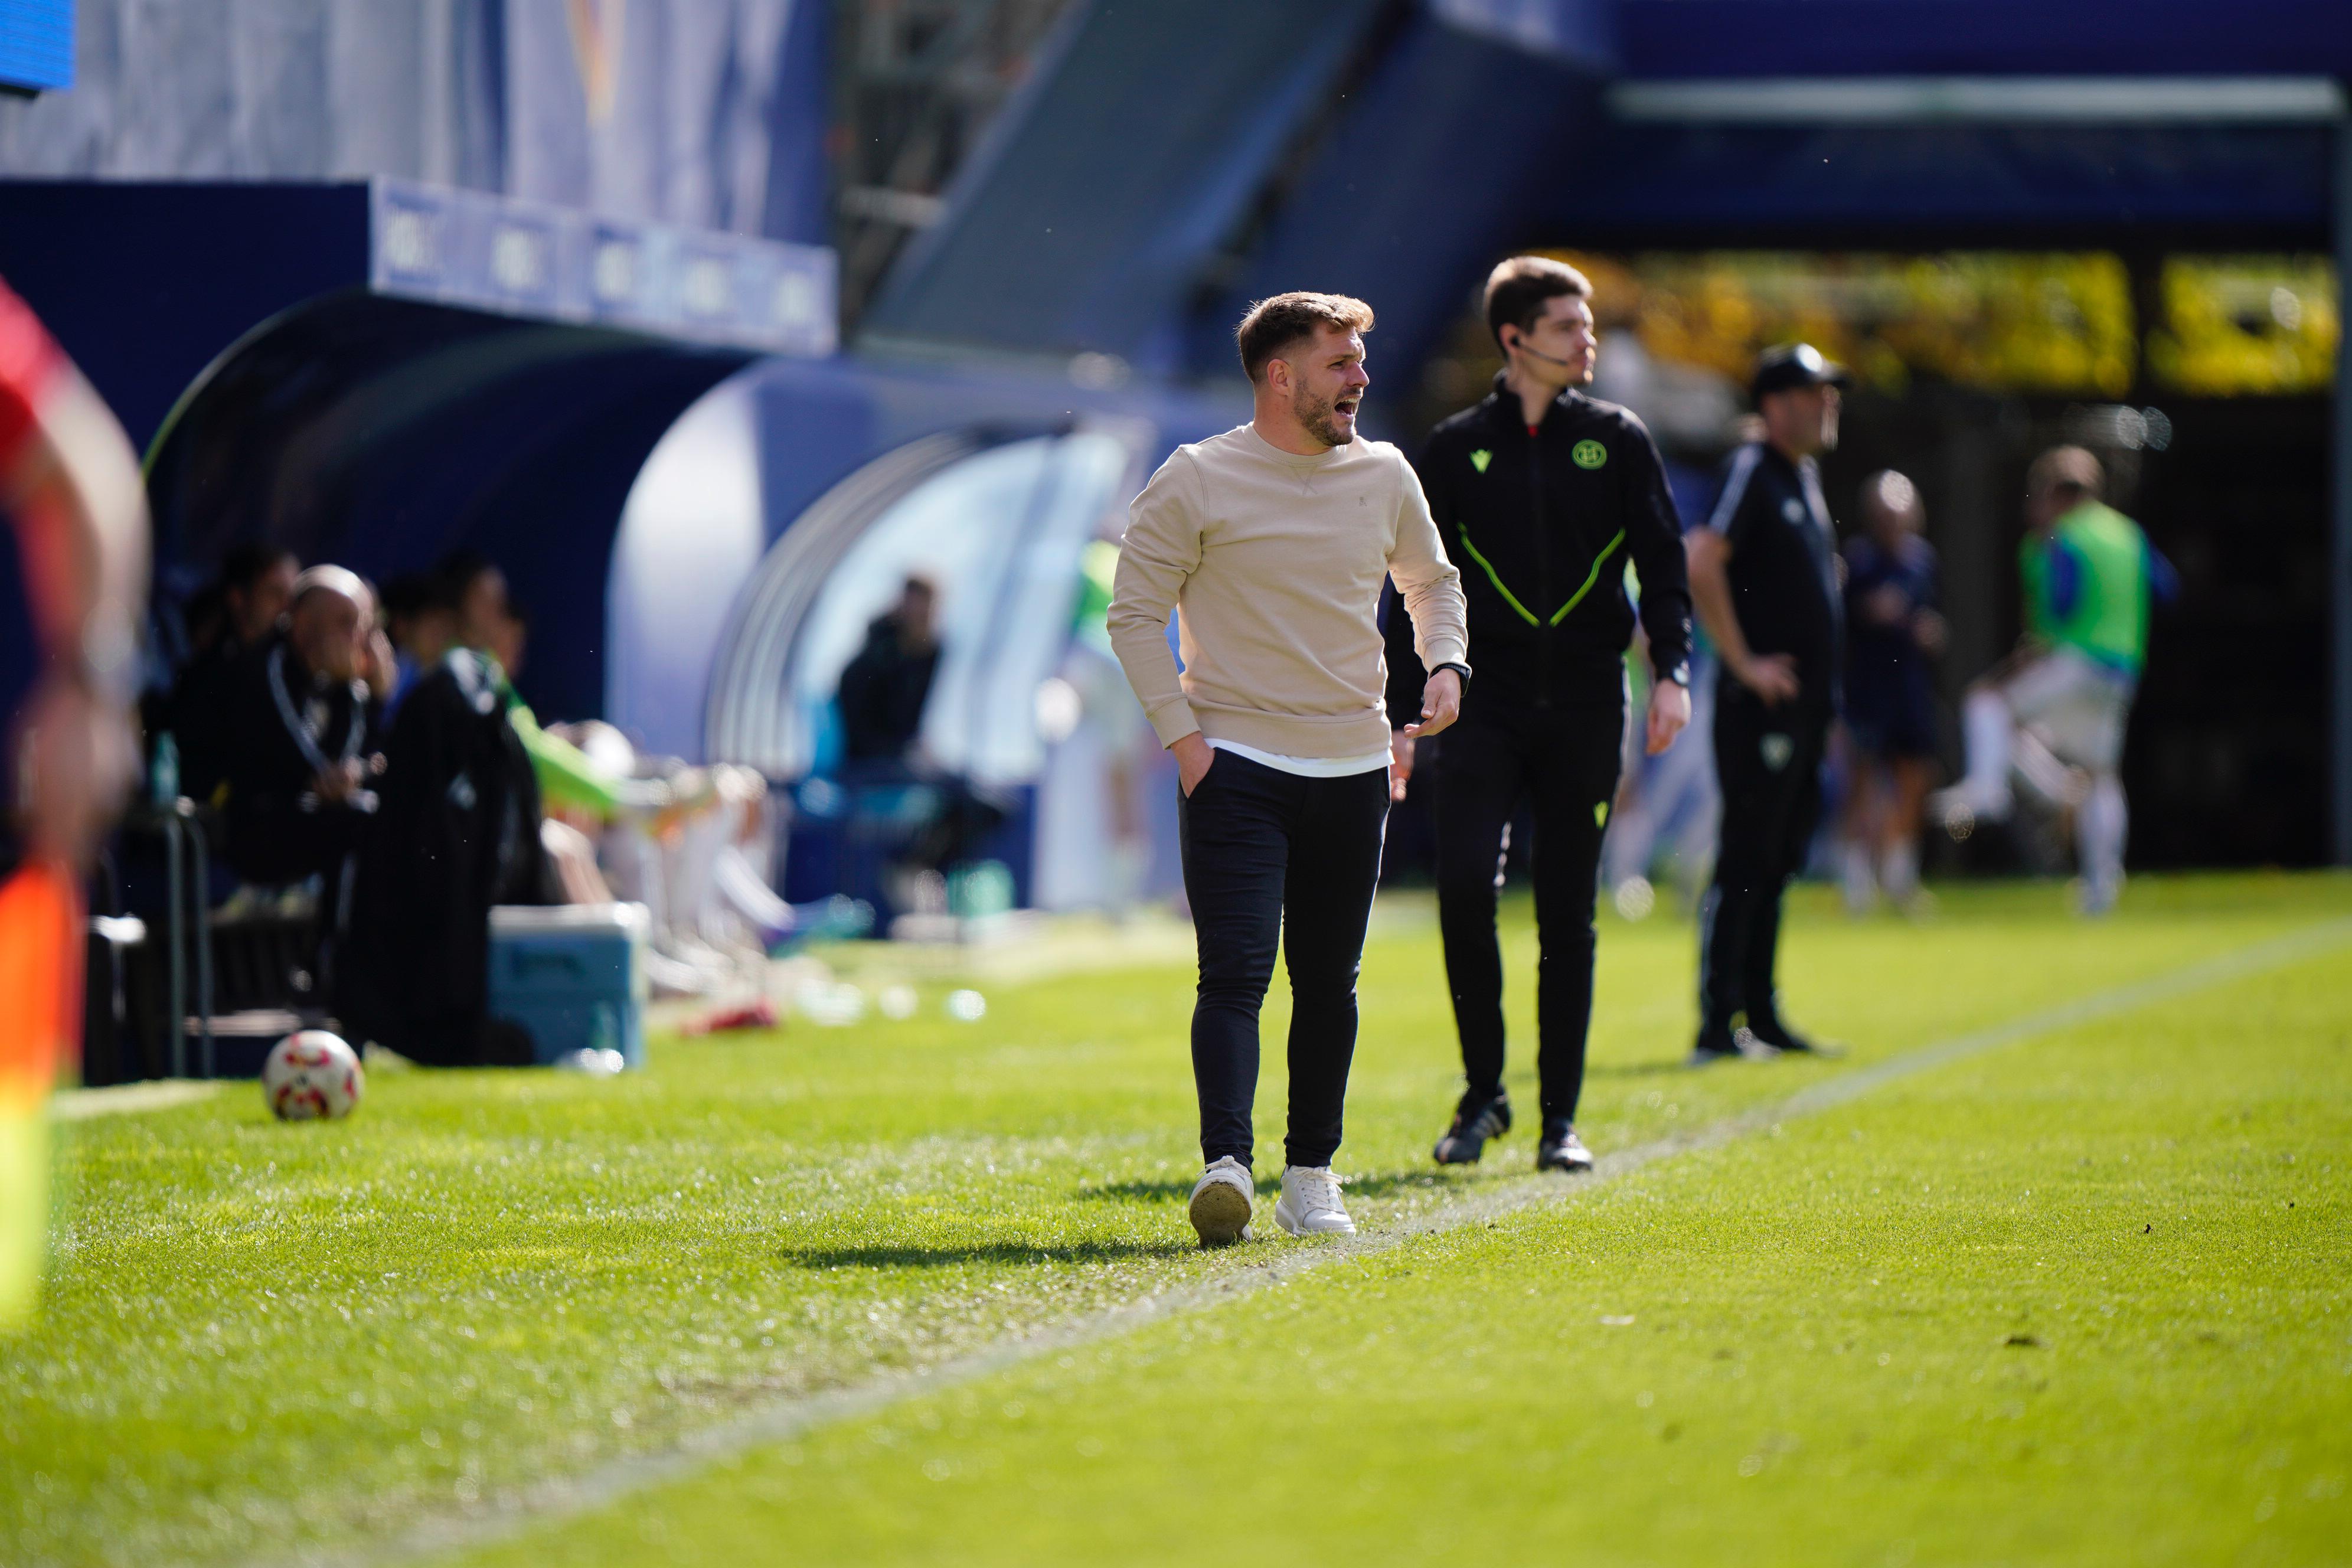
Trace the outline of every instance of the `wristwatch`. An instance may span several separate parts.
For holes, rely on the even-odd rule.
[[[1471,671],[1467,666],[1458,662],[1448,661],[1438,664],[1430,673],[1433,674],[1438,670],[1451,669],[1456,673],[1463,690],[1465,695],[1471,677]]]

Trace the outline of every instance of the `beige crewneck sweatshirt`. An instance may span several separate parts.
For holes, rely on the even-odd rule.
[[[1384,579],[1393,577],[1410,612],[1423,665],[1466,662],[1465,609],[1457,570],[1448,562],[1416,475],[1394,445],[1360,439],[1310,458],[1281,451],[1246,424],[1201,443],[1178,447],[1132,505],[1107,623],[1113,647],[1163,746],[1196,732],[1291,757],[1338,758],[1365,755],[1389,744],[1384,647],[1376,616]],[[1170,614],[1178,609],[1181,673],[1165,638]]]

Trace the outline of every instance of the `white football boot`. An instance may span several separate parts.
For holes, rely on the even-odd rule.
[[[1203,1247],[1223,1247],[1246,1238],[1255,1194],[1251,1172],[1234,1157],[1224,1156],[1208,1166],[1192,1192],[1188,1215]]]
[[[1291,1165],[1286,1166],[1275,1211],[1276,1223],[1289,1235],[1356,1234],[1356,1226],[1345,1210],[1340,1194],[1340,1182],[1328,1167],[1302,1167]]]

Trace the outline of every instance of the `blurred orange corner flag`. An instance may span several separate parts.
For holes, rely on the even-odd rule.
[[[0,886],[0,1333],[19,1327],[29,1318],[37,1299],[48,1213],[47,1102],[61,1065],[74,1050],[80,993],[81,945],[75,938],[81,929],[79,889],[70,872],[54,864],[32,862]]]

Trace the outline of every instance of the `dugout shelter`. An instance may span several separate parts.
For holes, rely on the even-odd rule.
[[[234,544],[257,538],[387,581],[464,546],[500,563],[532,622],[520,687],[544,716],[613,718],[655,752],[751,763],[788,784],[825,768],[830,694],[858,634],[906,570],[951,573],[950,653],[925,735],[932,754],[1013,803],[999,845],[1021,899],[1031,894],[1033,793],[1045,761],[1028,703],[1064,656],[1080,589],[1079,559],[1167,449],[1241,418],[1235,401],[1031,356],[844,356],[836,352],[834,258],[822,247],[608,218],[513,198],[383,177],[363,182],[249,184],[0,182],[0,266],[110,400],[145,454],[159,569],[158,647],[169,649],[171,608]],[[13,688],[29,678],[31,648],[19,636],[1,672]],[[805,837],[821,874],[828,829],[819,819]],[[800,878],[805,897],[835,890]]]

